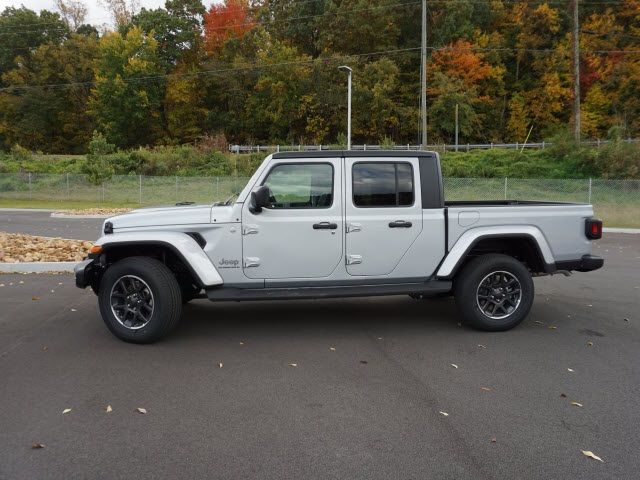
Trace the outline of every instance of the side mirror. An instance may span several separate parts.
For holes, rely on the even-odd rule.
[[[261,186],[251,193],[251,203],[249,207],[250,212],[255,214],[261,212],[263,208],[270,206],[271,202],[270,203],[271,193],[269,187],[263,185]]]

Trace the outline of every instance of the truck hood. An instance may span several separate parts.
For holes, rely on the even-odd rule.
[[[232,211],[232,206],[189,205],[187,206],[157,207],[137,209],[127,213],[108,218],[105,222],[110,222],[113,226],[114,230],[127,229],[136,229],[142,227],[172,226],[202,224],[208,224],[214,221],[217,223],[226,223],[231,221]]]

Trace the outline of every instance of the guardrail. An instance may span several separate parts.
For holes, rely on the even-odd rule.
[[[440,144],[428,145],[425,150],[448,151],[467,151],[481,149],[543,149],[553,144],[552,142],[544,142],[522,143],[499,143],[477,144]],[[296,151],[303,151],[344,150],[346,146],[334,145],[304,145],[300,144],[298,145],[229,145],[229,152],[234,153],[273,152]],[[375,145],[363,144],[361,145],[352,145],[351,149],[359,151],[373,150],[416,151],[423,149],[420,145],[405,144],[403,145]],[[597,146],[597,147],[610,142],[608,140],[590,140],[581,142],[582,145]],[[625,139],[624,142],[631,143],[639,143],[640,139]]]

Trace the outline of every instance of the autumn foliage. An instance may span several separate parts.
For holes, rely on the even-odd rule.
[[[219,52],[227,40],[231,38],[241,38],[254,27],[254,23],[251,18],[248,2],[245,0],[226,0],[222,4],[213,4],[204,16],[204,27],[205,47],[208,52]]]

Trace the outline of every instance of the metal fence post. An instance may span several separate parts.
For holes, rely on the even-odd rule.
[[[142,205],[142,176],[140,173],[139,178],[139,204]]]
[[[591,204],[592,192],[592,178],[589,178],[588,191],[588,203]]]
[[[506,201],[507,197],[508,181],[508,177],[505,177],[504,182],[504,198]]]

